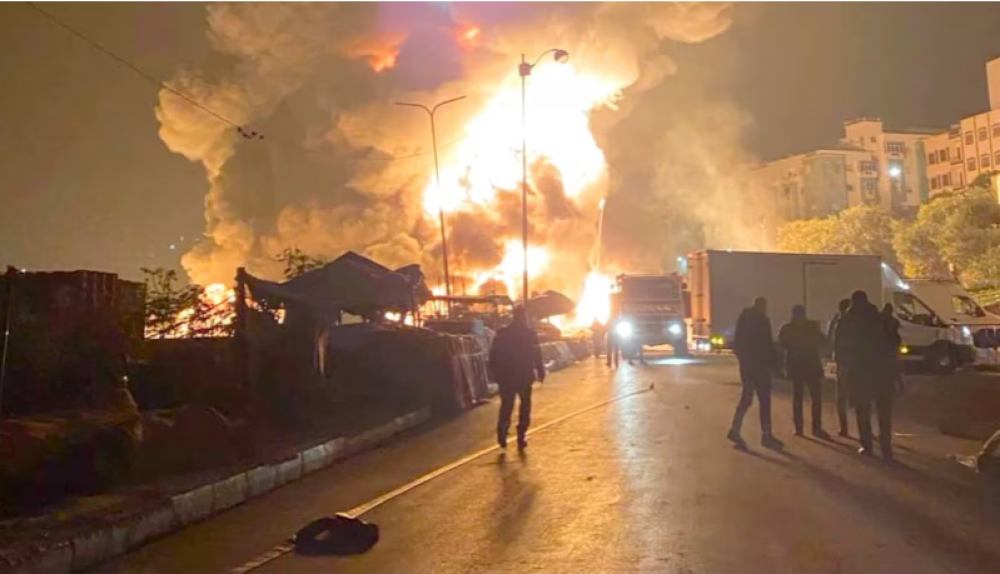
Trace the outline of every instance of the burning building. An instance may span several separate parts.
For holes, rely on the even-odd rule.
[[[699,237],[718,235],[735,247],[728,235],[737,225],[717,217],[718,209],[732,214],[734,190],[720,185],[719,153],[700,153],[675,169],[663,167],[671,141],[610,166],[605,148],[611,131],[629,122],[646,123],[635,103],[679,70],[667,53],[671,43],[697,43],[723,33],[730,25],[731,7],[718,3],[606,3],[435,3],[221,4],[208,7],[208,32],[216,50],[228,57],[225,69],[178,73],[170,85],[218,113],[226,122],[164,89],[157,110],[161,137],[169,149],[203,165],[209,181],[205,238],[182,258],[184,267],[194,283],[228,282],[241,265],[257,276],[275,278],[281,273],[273,255],[290,246],[329,260],[351,249],[392,267],[420,263],[432,285],[443,283],[439,212],[443,210],[453,292],[519,295],[523,265],[521,186],[523,164],[527,165],[529,247],[526,258],[533,291],[560,290],[580,301],[575,320],[583,325],[606,317],[610,277],[627,265],[632,270],[658,271],[662,262],[657,235],[642,226],[661,227],[663,218],[647,212],[686,208],[672,194],[702,200],[686,219],[704,220]],[[426,115],[397,102],[433,103],[465,95],[435,115],[441,186],[435,184],[431,136]],[[621,232],[599,266],[594,251],[605,198],[612,213],[619,203],[619,216],[604,235]],[[557,47],[569,52],[568,62],[541,61],[530,73],[523,102],[518,62]],[[643,186],[650,197],[632,195],[627,181],[638,172],[653,182]],[[226,121],[265,135],[250,140]],[[746,159],[722,154],[730,166]]]

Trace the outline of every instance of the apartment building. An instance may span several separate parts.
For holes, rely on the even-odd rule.
[[[753,171],[751,179],[751,193],[772,205],[779,219],[790,220],[824,217],[858,203],[864,194],[864,187],[867,176],[861,169],[871,157],[871,152],[854,146],[840,145],[787,157],[764,164]]]
[[[939,130],[914,129],[887,131],[879,118],[861,118],[845,122],[845,133],[842,143],[867,150],[872,156],[858,167],[865,175],[862,185],[862,195],[850,205],[864,204],[875,205],[894,215],[905,215],[913,212],[930,196],[926,170],[927,155],[925,149],[925,140],[938,134]]]
[[[927,156],[927,176],[931,195],[945,191],[959,189],[971,184],[980,175],[1000,172],[1000,57],[986,64],[990,110],[961,119],[958,123],[926,140],[925,149]]]
[[[928,196],[925,141],[938,130],[886,130],[881,120],[874,118],[863,118],[846,122],[840,144],[766,163],[752,172],[752,192],[758,197],[771,202],[780,218],[789,220],[827,216],[851,206],[874,205],[895,216],[911,215]]]

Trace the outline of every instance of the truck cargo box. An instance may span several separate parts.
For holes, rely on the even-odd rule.
[[[881,257],[862,255],[824,255],[706,250],[693,253],[688,258],[688,286],[691,292],[691,328],[695,342],[711,341],[714,347],[728,347],[733,337],[736,321],[741,311],[750,305],[755,297],[762,296],[768,300],[768,311],[774,330],[790,320],[792,305],[805,304],[808,317],[821,323],[824,328],[837,310],[838,302],[859,289],[866,291],[874,304],[881,305],[882,297]]]

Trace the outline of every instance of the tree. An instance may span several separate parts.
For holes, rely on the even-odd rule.
[[[870,206],[856,206],[824,218],[788,222],[778,229],[778,241],[779,249],[787,252],[837,254],[878,255],[890,263],[895,262],[895,253],[893,247],[893,220],[877,208]]]
[[[284,264],[285,268],[283,273],[286,280],[289,280],[309,271],[322,267],[328,263],[328,261],[315,257],[304,252],[297,247],[289,247],[280,252],[276,258],[276,260]]]
[[[954,277],[970,288],[1000,284],[1000,265],[997,258],[1000,253],[1000,207],[991,191],[980,187],[971,187],[961,191],[939,194],[921,206],[915,221],[909,224],[901,224],[897,230],[895,243],[908,275],[928,277]]]

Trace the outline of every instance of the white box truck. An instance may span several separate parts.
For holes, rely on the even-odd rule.
[[[758,296],[766,297],[772,325],[775,330],[790,320],[792,305],[805,304],[807,316],[825,326],[837,311],[839,302],[858,289],[866,291],[874,304],[881,305],[882,295],[881,259],[877,256],[825,255],[711,250],[704,250],[688,255],[688,287],[691,293],[690,328],[695,349],[729,348],[739,314]]]
[[[837,310],[839,301],[849,297],[854,290],[864,290],[873,304],[881,307],[884,301],[893,302],[901,327],[904,360],[921,361],[937,372],[950,372],[958,366],[973,362],[976,356],[970,318],[952,313],[952,305],[968,305],[968,301],[953,293],[947,301],[940,294],[932,296],[929,286],[923,282],[905,282],[876,256],[800,254],[707,250],[693,253],[687,259],[692,345],[699,350],[725,349],[730,347],[739,313],[758,296],[766,297],[774,330],[789,321],[792,305],[804,304],[809,318],[820,322],[824,329]],[[1000,335],[1000,331],[984,324],[979,327],[987,333]]]

